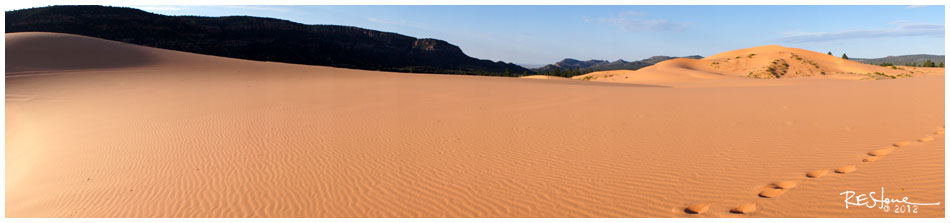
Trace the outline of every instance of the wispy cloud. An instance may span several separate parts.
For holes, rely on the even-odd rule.
[[[645,13],[640,12],[626,11],[628,12],[623,12],[611,17],[602,17],[597,20],[599,23],[603,23],[613,25],[625,31],[675,31],[682,30],[688,27],[691,24],[673,22],[663,19],[648,19]],[[584,21],[589,22],[593,22],[593,19],[584,16]]]
[[[593,20],[594,19],[588,16],[583,16],[582,19],[586,22],[592,22]]]
[[[424,28],[425,24],[421,23],[408,22],[404,20],[392,20],[373,17],[368,17],[370,18],[366,18],[367,21],[375,23],[391,25],[406,26],[417,28]]]
[[[922,36],[926,36],[943,37],[945,28],[944,24],[931,24],[913,23],[902,21],[889,23],[897,26],[888,28],[876,29],[852,30],[833,32],[802,32],[784,33],[780,40],[786,42],[794,43],[811,42],[823,42],[850,39],[861,39],[891,37]]]
[[[244,6],[234,5],[231,5],[227,6],[223,6],[221,7],[238,9],[251,10],[264,11],[283,12],[291,12],[291,9],[282,7],[262,6]]]
[[[908,9],[919,8],[927,7],[930,5],[910,5],[908,6],[904,7]]]
[[[182,10],[186,9],[182,7],[168,6],[139,6],[141,7],[137,7],[137,8],[148,11],[176,11]]]

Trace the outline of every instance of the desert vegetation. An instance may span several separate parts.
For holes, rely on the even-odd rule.
[[[777,79],[785,76],[788,71],[789,65],[786,60],[782,59],[775,59],[767,66],[762,71],[758,72],[750,72],[749,77],[765,79]]]

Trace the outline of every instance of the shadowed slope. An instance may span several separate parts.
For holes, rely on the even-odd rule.
[[[98,69],[130,67],[141,66],[154,62],[155,58],[143,47],[111,41],[82,36],[65,34],[53,35],[45,33],[18,33],[6,35],[6,75],[19,72],[70,70]]]

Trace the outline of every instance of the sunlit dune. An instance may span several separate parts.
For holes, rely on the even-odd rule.
[[[942,69],[920,69],[903,78],[860,81],[868,71],[894,76],[915,70],[866,65],[804,50],[770,46],[731,51],[700,60],[674,59],[635,71],[607,71],[589,75],[613,74],[586,81],[544,77],[552,80],[452,75],[394,73],[240,60],[151,48],[81,36],[50,33],[6,33],[6,217],[275,217],[284,218],[345,217],[944,217],[944,206],[920,206],[915,214],[897,214],[859,206],[844,207],[842,191],[886,192],[886,197],[924,203],[944,201],[944,77]],[[783,77],[771,79],[749,78],[778,58],[789,64]]]
[[[569,78],[555,76],[543,75],[530,75],[526,76],[523,76],[519,78],[534,79],[567,79]]]
[[[701,59],[679,58],[661,62],[635,71],[603,71],[572,77],[576,79],[610,82],[619,82],[653,84],[680,86],[744,86],[777,85],[811,81],[815,79],[881,80],[922,76],[943,75],[944,68],[921,68],[901,66],[886,67],[861,63],[807,50],[772,45],[762,46],[725,52]],[[764,81],[759,79],[786,79],[781,81]],[[720,79],[730,79],[725,82]]]

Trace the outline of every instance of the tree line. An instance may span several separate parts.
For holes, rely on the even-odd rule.
[[[596,71],[591,68],[583,69],[578,68],[574,68],[562,69],[558,67],[554,67],[556,68],[550,70],[544,71],[538,71],[537,73],[541,75],[555,76],[562,77],[571,77],[581,75],[588,73],[594,72]]]
[[[914,62],[902,64],[903,66],[916,67],[945,67],[945,65],[943,61],[938,64],[929,59],[927,60],[921,64],[914,63]],[[887,62],[883,62],[877,65],[888,67],[886,66],[895,66],[895,64]],[[846,54],[842,54],[842,59],[849,59],[847,55]],[[829,51],[827,54],[833,56],[832,52]]]
[[[930,60],[927,60],[921,64],[914,63],[914,62],[902,64],[900,65],[911,67],[945,67],[945,63],[944,62],[936,63]],[[881,63],[877,65],[884,66],[895,66],[895,64],[886,62]]]

